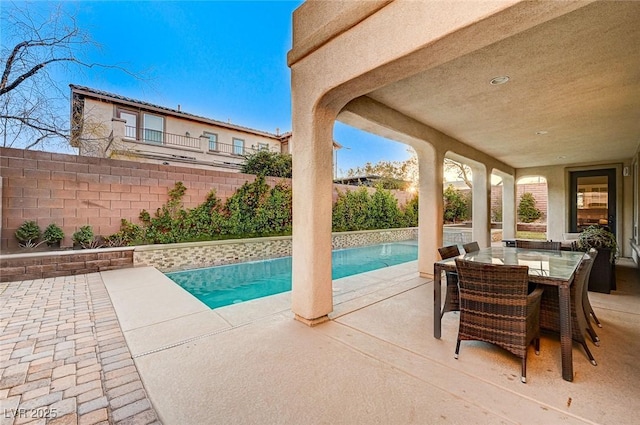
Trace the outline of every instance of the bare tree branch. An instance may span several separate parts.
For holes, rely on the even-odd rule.
[[[39,8],[31,8],[29,4],[4,4],[0,10],[3,32],[1,40],[0,65],[2,72],[0,80],[0,142],[2,146],[19,146],[27,149],[41,147],[46,143],[58,143],[67,147],[71,128],[69,121],[69,92],[66,85],[51,77],[61,70],[69,73],[76,69],[90,69],[96,67],[120,71],[136,78],[140,78],[135,74],[118,65],[107,65],[85,60],[85,51],[100,46],[84,31],[78,27],[74,16],[65,14],[61,4],[53,8],[49,16],[37,16]]]

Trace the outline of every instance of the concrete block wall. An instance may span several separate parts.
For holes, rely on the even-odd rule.
[[[18,242],[14,236],[16,229],[26,220],[35,220],[43,230],[52,222],[63,228],[65,235],[62,247],[72,246],[72,234],[84,225],[91,225],[96,235],[108,236],[118,231],[122,217],[137,224],[140,211],[145,208],[152,214],[168,200],[168,192],[179,180],[188,188],[183,199],[185,208],[192,208],[202,203],[210,190],[215,189],[217,195],[223,202],[245,183],[254,181],[256,176],[247,174],[111,159],[79,156],[9,148],[0,148],[0,175],[2,199],[0,213],[0,251],[18,252]],[[393,191],[400,204],[406,203],[413,195],[405,192]],[[265,180],[272,186],[281,180],[289,184],[291,180],[270,177]],[[355,190],[354,186],[336,185],[341,190]]]
[[[91,225],[95,233],[106,236],[118,232],[122,218],[139,224],[138,216],[143,208],[152,213],[168,201],[168,191],[180,180],[188,190],[183,199],[186,208],[192,208],[203,202],[210,189],[216,189],[217,196],[224,201],[246,182],[255,181],[254,175],[142,163],[8,148],[0,148],[0,175],[2,179],[2,213],[0,250],[17,249],[18,243],[14,236],[16,230],[25,220],[35,220],[43,230],[49,223],[55,223],[63,229],[65,236],[62,246],[72,246],[71,235],[83,225]],[[272,185],[280,179],[268,178],[267,182]]]
[[[0,282],[18,281],[90,273],[115,269],[133,267],[133,247],[125,248],[81,250],[58,252],[23,254],[0,256]]]

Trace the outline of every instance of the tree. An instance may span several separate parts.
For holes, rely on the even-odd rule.
[[[52,76],[51,72],[62,70],[67,72],[76,67],[81,68],[101,67],[118,69],[132,75],[121,67],[104,65],[84,61],[85,50],[98,46],[89,35],[77,26],[74,17],[64,13],[61,4],[54,8],[49,16],[43,16],[27,4],[23,7],[3,5],[1,9],[2,41],[0,52],[2,75],[0,81],[0,117],[1,145],[7,147],[20,147],[28,149],[54,144],[65,144],[68,139],[71,127],[68,121],[68,96],[67,88],[61,86]]]
[[[381,178],[380,183],[384,189],[396,189],[405,190],[411,187],[417,188],[418,182],[418,165],[417,156],[414,151],[412,149],[407,150],[412,154],[410,158],[404,161],[380,161],[374,164],[368,162],[361,166],[352,168],[346,171],[346,177],[377,176]]]
[[[536,201],[532,193],[526,191],[521,197],[518,207],[518,216],[521,221],[525,223],[530,223],[540,218],[542,214],[540,210],[536,206]]]
[[[287,178],[292,178],[292,159],[290,154],[283,154],[275,152],[270,152],[266,150],[262,150],[255,153],[251,154],[245,156],[245,161],[241,169],[242,173]]]
[[[460,191],[456,189],[450,184],[443,193],[444,207],[444,221],[449,223],[452,222],[461,221],[467,219],[469,215],[469,199],[460,193]]]
[[[467,165],[458,162],[448,158],[444,158],[444,167],[445,173],[455,174],[459,180],[462,180],[470,189],[473,187],[472,180],[472,175],[471,168]]]

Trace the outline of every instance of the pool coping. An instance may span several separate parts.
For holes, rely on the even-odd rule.
[[[291,310],[291,291],[212,309],[153,267],[138,267],[131,269],[124,269],[101,272],[101,276],[115,309],[126,340],[134,359],[213,335],[240,327],[277,315],[293,318]],[[418,277],[417,260],[333,280],[334,308],[329,317],[336,318],[365,307],[426,283],[424,279]]]

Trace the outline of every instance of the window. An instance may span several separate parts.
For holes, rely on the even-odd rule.
[[[144,113],[143,118],[143,135],[144,141],[154,143],[163,143],[164,118],[163,117]]]
[[[136,140],[137,130],[137,123],[138,117],[137,113],[126,111],[121,110],[119,113],[119,117],[125,120],[125,132],[124,137]]]
[[[207,138],[208,136],[209,144],[209,148],[208,146],[209,151],[217,151],[218,149],[217,142],[218,136],[217,134],[205,132],[204,134]]]
[[[266,143],[258,143],[258,149],[259,151],[266,150],[268,151],[269,149],[269,145]]]
[[[233,154],[238,155],[242,155],[244,152],[244,140],[235,138],[233,138]]]

